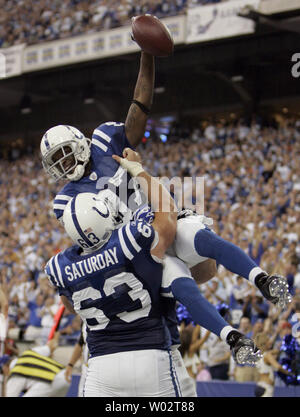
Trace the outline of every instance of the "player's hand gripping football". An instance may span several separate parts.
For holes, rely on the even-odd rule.
[[[112,158],[118,162],[123,168],[127,170],[132,177],[135,177],[141,173],[145,171],[144,170],[141,163],[141,159],[140,155],[136,152],[129,148],[125,148],[123,151],[123,158],[119,156],[115,155],[112,155]]]

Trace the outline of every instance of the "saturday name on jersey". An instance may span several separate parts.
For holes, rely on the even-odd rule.
[[[50,281],[58,290],[60,295],[66,296],[87,326],[87,342],[91,356],[103,355],[128,350],[151,349],[167,349],[170,344],[169,336],[161,310],[160,298],[162,278],[162,264],[154,260],[150,251],[156,235],[152,226],[144,220],[134,220],[114,232],[108,242],[100,249],[90,254],[80,254],[80,248],[75,245],[49,259],[45,269]]]

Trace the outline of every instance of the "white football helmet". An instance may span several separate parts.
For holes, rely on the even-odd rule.
[[[78,181],[84,174],[86,164],[87,164],[90,158],[90,144],[88,139],[77,129],[71,126],[65,125],[58,125],[48,130],[44,135],[41,141],[40,148],[42,156],[42,163],[45,170],[49,175],[57,181],[61,179],[67,179],[71,181]],[[58,155],[54,156],[58,151]]]
[[[108,199],[106,191],[105,189],[97,194],[89,193],[81,193],[71,199],[66,206],[63,216],[63,224],[66,232],[75,244],[79,245],[85,252],[92,252],[102,247],[109,239],[113,231],[122,220],[120,214],[112,201]]]

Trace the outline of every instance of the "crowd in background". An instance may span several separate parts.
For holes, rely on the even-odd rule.
[[[0,48],[4,48],[22,43],[31,44],[59,39],[67,38],[79,35],[117,27],[128,24],[133,16],[149,13],[161,18],[185,13],[187,8],[202,4],[218,3],[223,0],[141,0],[50,0],[40,0],[36,2],[25,0],[0,0]]]
[[[288,310],[284,312],[276,309],[259,294],[249,282],[231,273],[219,265],[216,277],[201,287],[201,291],[209,301],[216,305],[224,304],[228,306],[227,319],[244,333],[252,337],[262,331],[267,332],[272,346],[280,347],[284,335],[292,333],[296,315],[300,312],[300,272],[299,268],[300,250],[299,238],[300,234],[300,121],[285,119],[276,125],[266,125],[257,117],[248,122],[242,119],[235,121],[202,122],[190,128],[183,123],[175,123],[171,129],[166,142],[162,142],[151,135],[138,149],[144,160],[144,166],[153,176],[205,177],[204,214],[214,220],[213,229],[221,236],[242,248],[268,273],[278,273],[287,277],[293,300]],[[54,254],[70,245],[62,227],[53,215],[52,200],[61,186],[49,179],[43,171],[38,150],[26,147],[20,139],[9,148],[2,147],[0,158],[1,167],[0,178],[0,268],[1,280],[7,284],[9,299],[9,323],[10,331],[18,329],[18,337],[27,340],[45,341],[59,305],[59,297],[49,285],[42,266]],[[197,376],[200,380],[213,377],[209,370],[221,361],[228,367],[227,377],[238,381],[255,380],[253,368],[234,367],[231,362],[228,347],[216,350],[215,339],[210,336],[200,348]],[[81,324],[78,318],[66,312],[61,323],[62,343],[75,344],[79,334]],[[203,337],[206,330],[200,329]]]
[[[225,121],[201,123],[191,130],[183,124],[172,126],[167,142],[154,145],[149,140],[142,145],[142,153],[145,157],[145,163],[148,170],[159,177],[204,177],[204,214],[213,218],[214,223],[213,228],[219,235],[240,247],[262,268],[270,274],[277,273],[287,277],[290,290],[293,296],[293,301],[286,313],[279,311],[270,303],[243,278],[236,276],[219,266],[217,276],[200,288],[202,292],[213,305],[227,304],[229,308],[227,319],[234,326],[253,339],[260,332],[266,332],[271,346],[280,349],[284,336],[291,334],[299,328],[300,316],[300,246],[299,242],[300,230],[300,168],[299,164],[300,152],[300,121],[288,119],[266,124],[258,116],[249,121],[242,119],[236,122],[229,123]],[[216,338],[212,334],[200,349],[200,371],[205,364],[207,369],[223,366],[223,379],[231,378],[240,381],[256,380],[257,376],[255,368],[237,367],[226,353],[228,348],[219,341],[215,347]],[[195,189],[189,190],[195,195]]]

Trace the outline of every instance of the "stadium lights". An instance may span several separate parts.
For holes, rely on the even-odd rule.
[[[240,82],[244,80],[244,77],[241,75],[234,75],[236,76],[232,76],[231,79],[233,82]]]
[[[31,113],[32,111],[32,102],[31,97],[25,94],[22,99],[20,105],[20,110],[21,114],[22,114],[26,115]]]
[[[161,94],[165,92],[165,87],[161,86],[159,87],[154,88],[154,93],[159,94]]]
[[[95,100],[93,97],[88,97],[84,99],[84,104],[88,105],[86,104],[92,104],[96,101]]]

